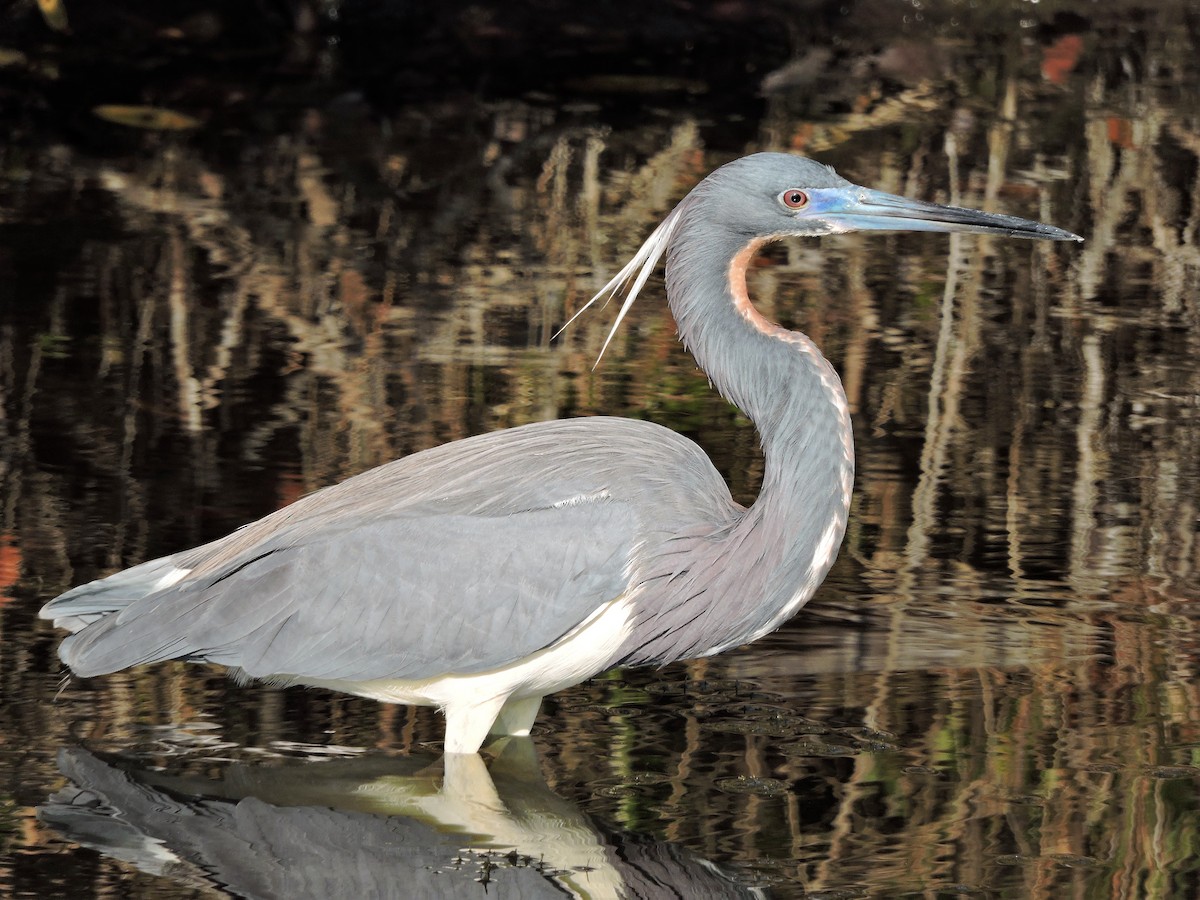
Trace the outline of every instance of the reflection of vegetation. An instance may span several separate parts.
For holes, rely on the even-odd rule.
[[[21,836],[23,813],[15,801],[9,798],[0,801],[0,852],[7,854],[11,853],[19,844]]]
[[[1040,57],[1076,20],[1061,16],[983,55],[910,27],[938,56],[933,71],[904,74],[878,58],[878,35],[840,32],[836,53],[789,74],[840,84],[817,109],[805,83],[769,93],[757,146],[822,148],[852,176],[880,187],[1047,218],[1088,235],[1081,251],[914,237],[851,237],[772,250],[752,275],[752,293],[766,315],[809,331],[839,365],[855,412],[861,465],[850,544],[817,605],[792,630],[749,653],[699,662],[682,671],[624,673],[566,693],[552,703],[546,769],[559,792],[717,859],[736,859],[818,889],[891,883],[916,893],[964,886],[1023,896],[1178,896],[1198,879],[1200,696],[1196,674],[1197,494],[1200,489],[1200,324],[1194,43],[1166,6],[1119,40],[1111,22],[1094,20],[1074,65],[1039,73]],[[410,748],[434,734],[432,712],[387,709],[323,694],[238,688],[188,666],[170,666],[69,687],[57,704],[51,634],[31,617],[39,602],[71,581],[213,536],[353,471],[464,434],[567,414],[645,415],[700,439],[743,501],[759,479],[754,431],[706,386],[660,309],[646,302],[593,373],[607,318],[590,315],[553,343],[549,336],[701,172],[736,150],[726,129],[696,125],[689,101],[626,129],[607,107],[577,116],[536,98],[488,104],[457,98],[396,114],[307,98],[298,116],[271,105],[263,126],[222,147],[218,123],[184,137],[134,136],[135,154],[98,162],[24,118],[0,151],[0,274],[9,303],[0,305],[0,527],[6,552],[2,728],[10,740],[36,746],[74,734],[162,753],[148,727],[207,721],[224,742],[266,746],[277,739]],[[40,850],[25,796],[6,812],[6,840]],[[37,791],[52,776],[47,757],[0,765]]]

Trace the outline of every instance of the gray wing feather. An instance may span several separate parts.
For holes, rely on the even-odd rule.
[[[99,579],[73,588],[46,604],[41,611],[41,617],[53,619],[55,627],[64,628],[72,632],[78,631],[131,601],[153,591],[156,584],[175,567],[170,556],[149,561],[103,579]]]
[[[64,642],[60,654],[84,678],[139,664],[185,656],[237,667],[252,677],[299,675],[319,680],[418,679],[449,673],[469,674],[508,664],[548,646],[624,590],[632,527],[629,511],[613,503],[524,512],[505,517],[435,516],[379,522],[272,551],[206,585],[167,590],[140,599]]]

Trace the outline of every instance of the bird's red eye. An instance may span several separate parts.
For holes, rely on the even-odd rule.
[[[797,189],[787,189],[780,196],[781,202],[787,207],[793,209],[800,209],[807,205],[809,201],[809,197],[804,191]]]

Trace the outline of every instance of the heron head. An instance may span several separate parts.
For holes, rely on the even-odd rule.
[[[794,236],[814,236],[865,230],[896,231],[969,232],[1038,239],[1082,241],[1077,235],[1059,228],[1016,217],[918,201],[854,185],[823,164],[795,155],[764,152],[737,159],[712,172],[665,218],[622,269],[562,327],[566,326],[599,299],[625,292],[621,308],[601,350],[601,356],[660,258],[676,240],[683,240],[690,252],[707,253],[707,244],[693,240],[697,232],[734,238],[733,245],[751,249],[766,240]],[[681,259],[688,255],[677,245]]]
[[[1066,230],[1017,217],[919,201],[855,185],[838,175],[831,168],[806,158],[780,153],[757,153],[737,160],[715,171],[700,188],[727,227],[751,239],[758,237],[813,236],[865,230],[892,231],[970,232],[1022,238],[1079,241],[1083,239]]]

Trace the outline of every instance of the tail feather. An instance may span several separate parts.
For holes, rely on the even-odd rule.
[[[77,676],[86,678],[106,674],[136,665],[176,658],[187,654],[187,641],[182,637],[170,638],[154,645],[144,646],[125,640],[115,617],[104,617],[91,627],[67,637],[60,644],[59,657]]]
[[[144,596],[174,584],[186,575],[188,570],[174,565],[174,557],[162,557],[71,589],[48,602],[39,612],[40,618],[53,620],[55,626],[75,633],[109,614],[120,610]]]

